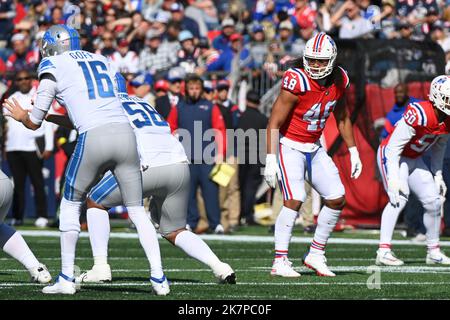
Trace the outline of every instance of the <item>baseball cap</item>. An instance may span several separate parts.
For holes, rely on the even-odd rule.
[[[167,24],[169,22],[171,14],[169,12],[165,11],[159,11],[154,19],[155,23],[156,22]]]
[[[188,30],[184,30],[182,31],[181,31],[178,37],[179,42],[182,42],[186,40],[192,39],[194,38],[193,34],[189,31]]]
[[[280,30],[283,29],[293,30],[293,26],[291,22],[292,21],[286,20],[285,20],[280,23],[279,28]]]
[[[230,18],[227,18],[222,21],[221,26],[222,28],[227,27],[234,26],[235,24],[234,20]]]
[[[178,3],[173,3],[170,7],[170,11],[172,12],[176,12],[183,11],[183,9],[184,9],[182,4]]]
[[[242,39],[242,35],[238,33],[235,33],[230,36],[230,41],[240,40]]]
[[[200,38],[197,45],[199,48],[203,48],[208,49],[210,48],[209,42],[207,38]]]
[[[129,46],[129,42],[124,38],[120,39],[118,42],[118,46],[121,47],[125,47]]]
[[[17,33],[13,35],[11,39],[11,42],[20,41],[24,41],[26,38],[26,36],[22,33]]]
[[[216,87],[218,89],[216,90],[229,89],[230,85],[228,80],[220,80],[220,82],[219,80]]]
[[[382,5],[388,5],[394,8],[395,8],[395,0],[382,0]]]
[[[212,82],[208,80],[207,80],[203,82],[203,88],[205,92],[209,93],[213,91],[214,90]]]
[[[175,67],[171,69],[170,69],[168,73],[168,81],[171,82],[181,81],[184,80],[184,79],[186,75],[185,70],[181,67]]]
[[[160,33],[158,31],[151,29],[148,31],[147,31],[146,35],[146,39],[149,39],[160,38]]]
[[[160,91],[158,90],[167,91],[169,90],[169,85],[167,81],[163,79],[161,79],[157,81],[154,86],[155,91]]]
[[[136,87],[138,87],[144,85],[151,85],[153,84],[153,80],[152,76],[148,73],[139,73],[136,77],[131,80],[130,85]]]

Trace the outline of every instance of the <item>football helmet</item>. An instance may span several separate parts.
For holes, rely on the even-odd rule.
[[[303,54],[303,59],[304,69],[312,79],[321,79],[331,74],[333,70],[334,65],[337,54],[337,48],[335,43],[333,39],[328,35],[322,32],[307,41]],[[328,60],[328,64],[323,67],[314,67],[310,65],[308,59]]]
[[[54,25],[47,30],[44,35],[41,42],[40,51],[43,58],[61,54],[64,52],[74,50],[81,50],[80,37],[78,32],[73,28],[67,25],[60,24],[58,25]]]
[[[450,76],[442,75],[437,77],[432,80],[430,89],[429,100],[433,103],[435,107],[446,114],[446,115],[450,115]]]

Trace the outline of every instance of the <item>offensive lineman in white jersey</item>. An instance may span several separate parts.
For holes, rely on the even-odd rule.
[[[166,240],[178,247],[190,256],[209,266],[215,275],[221,283],[235,283],[235,274],[233,270],[228,264],[221,262],[204,241],[199,237],[186,229],[186,223],[189,189],[190,174],[188,161],[183,146],[171,133],[168,123],[155,111],[153,107],[140,98],[127,96],[125,79],[117,72],[116,79],[118,95],[127,114],[131,125],[134,129],[136,135],[142,167],[146,168],[143,174],[143,197],[153,197],[150,206],[152,219],[159,227],[159,231]],[[108,213],[105,209],[123,204],[123,201],[116,180],[109,171],[103,178],[91,191],[88,196],[87,207],[87,218],[90,240],[94,258],[94,267],[77,278],[77,282],[95,282],[112,281],[111,270],[107,260],[108,241],[110,228]]]
[[[61,253],[62,269],[54,285],[43,288],[43,294],[74,294],[76,290],[74,278],[74,265],[76,246],[80,230],[79,214],[82,203],[86,198],[87,193],[102,173],[110,169],[117,179],[131,220],[136,226],[141,244],[151,265],[151,284],[156,294],[165,295],[170,292],[168,283],[163,272],[156,230],[147,216],[142,203],[142,180],[136,139],[120,101],[114,94],[113,80],[114,74],[104,56],[80,50],[80,38],[77,30],[65,25],[54,25],[47,30],[42,40],[41,51],[43,58],[38,68],[39,85],[36,102],[31,114],[21,108],[17,100],[5,102],[4,107],[9,110],[11,117],[33,130],[39,128],[54,99],[66,107],[70,120],[79,133],[77,145],[66,170],[66,181],[60,209]]]

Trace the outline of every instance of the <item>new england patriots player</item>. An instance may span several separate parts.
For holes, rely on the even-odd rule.
[[[0,169],[0,247],[5,252],[18,261],[29,271],[32,281],[44,284],[51,282],[51,276],[47,269],[47,267],[39,262],[34,255],[21,235],[8,225],[3,222],[8,212],[12,202],[13,194],[13,184],[5,174]]]
[[[357,179],[363,169],[353,136],[352,125],[344,104],[345,90],[350,84],[346,71],[340,67],[335,67],[337,48],[332,38],[324,33],[320,33],[307,41],[303,56],[303,67],[290,68],[284,74],[280,93],[274,104],[267,128],[267,155],[264,176],[270,187],[274,188],[278,177],[284,199],[283,206],[275,224],[275,257],[271,273],[275,276],[290,277],[297,277],[301,275],[293,269],[288,257],[288,248],[294,223],[297,217],[299,208],[306,198],[304,183],[306,178],[324,199],[325,203],[319,214],[318,223],[310,249],[304,258],[304,264],[321,276],[336,276],[327,267],[325,255],[325,246],[345,204],[345,191],[335,164],[320,144],[319,138],[332,111],[335,115],[340,133],[349,149],[351,160],[351,177]],[[277,157],[277,146],[279,150]]]
[[[384,185],[389,197],[389,201],[382,214],[379,250],[377,251],[376,264],[381,265],[398,266],[403,265],[403,261],[397,258],[391,250],[392,235],[397,219],[407,202],[410,190],[416,195],[424,209],[423,223],[426,228],[427,248],[427,255],[425,260],[427,264],[450,264],[450,259],[439,249],[440,216],[441,206],[447,190],[442,174],[442,169],[445,151],[450,131],[450,76],[442,75],[433,79],[430,90],[429,101],[413,102],[409,104],[402,118],[397,124],[394,130],[381,144],[378,150],[377,162],[383,178]],[[423,155],[428,149],[431,153],[430,169],[424,162]]]
[[[110,170],[116,178],[131,220],[136,226],[140,240],[151,266],[151,284],[156,294],[165,295],[170,291],[163,272],[156,230],[148,218],[142,203],[142,179],[135,135],[121,104],[114,91],[113,80],[115,73],[110,67],[107,60],[104,56],[80,50],[80,38],[77,30],[65,25],[55,25],[46,30],[40,47],[43,58],[38,68],[39,85],[36,102],[30,114],[21,108],[17,100],[6,101],[4,105],[11,113],[12,117],[34,131],[40,126],[54,98],[66,108],[70,119],[79,134],[77,145],[66,170],[66,181],[60,209],[61,252],[62,270],[57,279],[55,284],[44,288],[42,293],[51,294],[74,294],[76,290],[74,275],[75,250],[80,230],[79,215],[81,206],[88,192],[103,172]]]
[[[182,249],[185,253],[210,267],[215,275],[221,283],[235,283],[235,273],[229,265],[220,261],[205,242],[195,234],[186,229],[190,174],[188,161],[183,146],[171,133],[168,123],[157,113],[153,107],[140,98],[128,96],[125,79],[117,72],[116,77],[118,95],[127,114],[136,135],[141,162],[141,166],[145,169],[142,174],[143,182],[143,198],[152,197],[150,205],[151,216],[163,237],[174,245]],[[77,282],[96,282],[111,281],[111,270],[107,260],[108,242],[110,229],[107,208],[123,205],[123,201],[117,181],[111,172],[107,172],[100,182],[93,188],[88,196],[87,205],[87,218],[90,240],[94,258],[94,267],[77,278]]]

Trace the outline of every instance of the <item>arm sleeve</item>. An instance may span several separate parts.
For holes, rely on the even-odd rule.
[[[447,143],[450,137],[450,135],[444,135],[446,136],[441,136],[436,143],[432,146],[431,151],[432,152],[431,159],[430,168],[431,166],[431,171],[435,176],[439,170],[441,174],[442,173],[442,169]]]
[[[215,136],[215,140],[217,144],[218,150],[218,154],[221,154],[224,158],[225,160],[226,154],[226,129],[223,117],[221,112],[218,106],[216,105],[215,104],[212,110],[212,127],[217,130]]]
[[[50,108],[53,101],[56,95],[57,89],[56,82],[45,78],[40,81],[39,86],[37,91],[37,95],[36,102],[31,112],[30,116],[30,120],[36,125],[40,125],[45,117],[46,114]]]
[[[385,154],[387,169],[388,176],[392,179],[397,179],[399,176],[399,163],[401,155],[405,147],[411,139],[416,133],[414,128],[405,122],[403,117],[398,123],[390,138],[385,150]]]
[[[45,151],[53,151],[54,147],[54,140],[56,125],[53,124],[46,121],[44,121],[44,130],[45,136],[44,134],[45,140]]]

